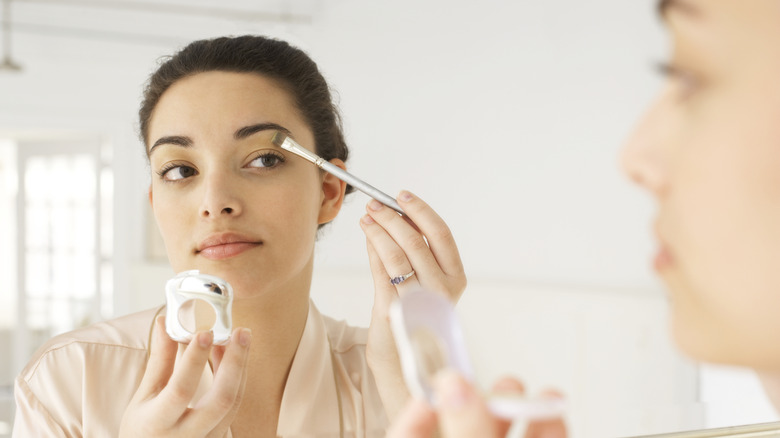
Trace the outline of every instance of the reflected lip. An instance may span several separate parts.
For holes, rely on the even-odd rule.
[[[224,258],[232,256],[251,248],[263,244],[262,240],[254,237],[234,232],[223,232],[210,235],[199,243],[195,250],[195,254],[202,254],[209,258]]]

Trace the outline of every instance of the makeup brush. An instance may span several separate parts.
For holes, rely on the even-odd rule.
[[[277,131],[272,138],[272,143],[281,148],[297,155],[316,165],[316,166],[329,173],[346,182],[372,198],[393,209],[400,214],[405,215],[405,213],[397,203],[395,199],[346,171],[336,166],[301,146],[287,135],[281,132]]]

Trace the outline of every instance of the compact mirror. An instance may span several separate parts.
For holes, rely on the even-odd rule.
[[[218,277],[201,273],[197,270],[189,270],[181,273],[170,279],[166,284],[166,330],[169,336],[178,342],[185,343],[190,342],[195,332],[210,329],[214,335],[214,344],[223,345],[228,342],[232,328],[232,304],[233,294],[232,287],[224,280]]]
[[[446,368],[454,369],[466,378],[473,381],[473,374],[466,349],[464,338],[452,303],[441,294],[420,289],[405,294],[391,305],[390,311],[391,327],[397,347],[406,384],[413,396],[425,399],[432,405],[436,404],[432,384],[432,380],[436,373]],[[564,412],[564,402],[560,399],[530,399],[520,396],[502,396],[488,398],[488,406],[495,415],[509,419],[535,420],[561,417]]]

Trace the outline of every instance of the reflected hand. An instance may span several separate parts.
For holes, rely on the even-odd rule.
[[[157,317],[154,330],[154,340],[146,370],[140,385],[124,414],[120,427],[119,437],[222,437],[226,434],[238,411],[243,394],[247,372],[247,362],[251,333],[248,329],[235,329],[227,346],[212,346],[213,334],[209,332],[200,332],[195,335],[180,359],[176,360],[178,344],[166,335],[164,317]],[[193,408],[189,407],[199,383],[210,354],[213,353],[215,375],[213,386]]]
[[[468,438],[477,436],[489,438],[505,437],[511,425],[510,421],[494,417],[489,411],[484,399],[481,398],[475,388],[459,375],[451,371],[443,371],[434,379],[434,386],[439,406],[435,411],[425,401],[413,400],[406,406],[390,429],[387,438],[430,438],[438,435],[444,438]],[[562,419],[531,422],[526,429],[524,438],[566,438],[567,434],[565,423]],[[495,383],[493,390],[497,392],[524,394],[523,384],[514,379],[506,378]],[[440,435],[435,434],[440,429]]]
[[[466,286],[466,278],[460,256],[450,229],[437,213],[419,198],[403,190],[396,199],[408,216],[401,216],[392,209],[374,200],[370,201],[360,224],[366,236],[368,253],[375,289],[375,296],[368,336],[367,360],[375,379],[388,416],[392,420],[409,398],[403,378],[399,360],[389,324],[389,305],[401,294],[419,287],[445,294],[454,304],[460,298]],[[414,274],[400,283],[391,285],[390,279],[413,271]]]

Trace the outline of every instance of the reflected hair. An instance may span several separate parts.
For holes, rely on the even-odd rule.
[[[236,37],[223,37],[192,42],[172,56],[166,57],[158,68],[148,79],[143,92],[143,98],[139,113],[140,132],[144,145],[148,145],[149,124],[157,103],[168,88],[181,79],[203,72],[216,71],[257,74],[276,81],[292,96],[296,107],[313,133],[316,153],[327,160],[337,158],[347,162],[349,151],[344,138],[340,113],[332,98],[329,86],[315,63],[306,53],[284,41],[257,35],[245,35]],[[348,184],[347,194],[355,190]]]

